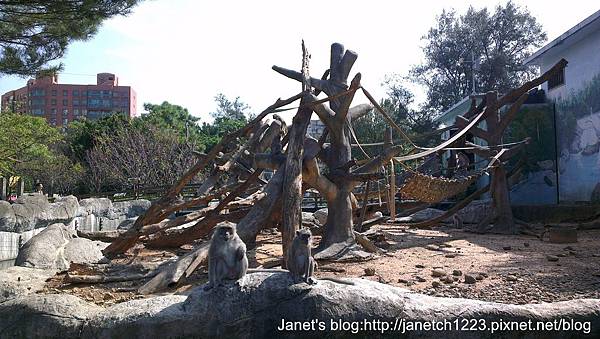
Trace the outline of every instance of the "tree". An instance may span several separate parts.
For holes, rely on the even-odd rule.
[[[498,5],[491,14],[486,7],[478,11],[471,6],[464,15],[457,15],[455,11],[444,11],[437,19],[437,23],[423,38],[426,43],[423,49],[426,61],[410,70],[413,79],[425,85],[427,92],[427,100],[424,106],[424,111],[435,112],[442,112],[474,91],[482,93],[493,90],[503,93],[531,77],[533,73],[531,69],[523,65],[523,61],[547,39],[541,26],[527,9],[521,8],[509,0],[505,5]],[[475,88],[473,88],[473,78],[475,83]]]
[[[18,174],[18,166],[24,166],[35,161],[41,161],[50,159],[54,156],[49,147],[62,138],[58,130],[47,124],[46,120],[42,118],[6,112],[0,114],[0,176],[8,176]]]
[[[233,101],[228,99],[224,94],[220,93],[215,96],[215,101],[217,105],[217,110],[209,114],[214,118],[213,124],[207,123],[203,123],[201,130],[203,140],[206,150],[210,150],[213,146],[217,144],[224,135],[231,133],[245,126],[248,122],[248,118],[252,118],[252,114],[249,111],[250,107],[239,98],[241,97],[236,97]]]
[[[211,112],[211,116],[216,119],[223,118],[227,118],[235,120],[240,120],[247,121],[247,116],[249,116],[249,112],[247,112],[250,108],[247,104],[241,101],[240,97],[236,97],[233,101],[229,99],[222,93],[218,93],[215,97],[215,101],[217,104],[217,108],[215,112]]]
[[[192,153],[193,149],[189,147],[170,131],[150,125],[145,126],[128,124],[120,128],[114,133],[110,135],[105,134],[97,137],[93,148],[86,153],[86,160],[89,166],[89,182],[93,191],[99,191],[103,189],[123,189],[128,187],[130,183],[134,179],[143,186],[153,186],[170,185],[182,175],[196,161]]]
[[[47,67],[48,63],[63,56],[69,44],[78,40],[87,40],[95,34],[103,21],[116,15],[124,15],[129,13],[139,0],[19,0],[0,0],[0,73],[27,76],[33,75]],[[50,67],[49,71],[57,71],[62,65]]]
[[[191,143],[202,149],[202,134],[201,129],[197,122],[201,119],[190,114],[187,108],[164,101],[162,104],[158,105],[147,103],[144,104],[144,108],[148,113],[141,116],[141,118],[134,120],[134,124],[143,123],[148,124],[160,129],[173,131],[177,134],[182,142]]]

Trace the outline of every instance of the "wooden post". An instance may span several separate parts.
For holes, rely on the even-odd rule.
[[[7,199],[8,191],[8,181],[6,177],[0,177],[0,200],[4,200],[3,201]]]
[[[312,113],[312,109],[307,105],[306,97],[303,97],[300,102],[300,107],[297,113],[294,117],[291,129],[289,133],[289,137],[283,184],[282,201],[282,245],[284,261],[283,264],[285,267],[285,259],[288,251],[296,232],[300,227],[302,220],[301,206],[302,202],[302,170],[303,146],[306,133]],[[302,66],[302,88],[303,92],[310,91],[309,62],[310,56],[302,40],[302,49],[303,53]]]
[[[393,160],[390,160],[390,163],[389,188],[387,195],[388,199],[387,200],[388,205],[387,205],[390,216],[393,219],[395,219],[396,212],[395,207],[395,195],[396,191],[395,178],[394,167]],[[386,150],[393,147],[393,143],[392,128],[385,129],[384,140],[384,147]]]
[[[20,178],[17,184],[17,196],[19,197],[23,195],[24,193],[24,180],[21,178]]]

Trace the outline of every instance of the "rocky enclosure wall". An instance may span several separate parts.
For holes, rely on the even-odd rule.
[[[0,201],[0,268],[2,268],[2,262],[13,260],[18,256],[19,247],[48,226],[55,223],[65,224],[71,230],[83,230],[87,231],[112,230],[119,228],[128,228],[138,216],[145,212],[150,207],[150,201],[144,199],[112,203],[110,199],[102,198],[93,198],[78,200],[73,196],[60,197],[53,203],[49,203],[45,196],[38,194],[30,194],[19,197],[14,205],[4,201]]]
[[[246,275],[239,286],[233,284],[205,292],[201,286],[191,291],[190,296],[178,295],[158,296],[124,302],[106,308],[89,303],[75,296],[66,294],[35,294],[33,290],[40,288],[38,281],[45,278],[44,271],[22,268],[12,268],[11,276],[0,272],[0,295],[8,295],[0,305],[0,336],[10,338],[297,338],[461,338],[597,338],[600,332],[600,299],[586,299],[544,304],[510,305],[471,300],[433,297],[411,292],[404,289],[366,280],[353,278],[354,287],[320,280],[317,285],[294,284],[286,273],[258,273]],[[587,331],[524,331],[513,328],[493,332],[489,330],[458,330],[451,328],[445,331],[403,330],[400,326],[395,330],[396,319],[412,323],[451,322],[474,319],[489,326],[493,323],[515,321],[526,322],[572,320],[585,324]],[[22,277],[31,289],[13,288],[16,274]],[[378,327],[370,331],[364,327],[364,321],[380,321]],[[341,330],[338,325],[342,323],[359,325]],[[295,322],[310,322],[306,326],[316,326],[300,328]],[[380,326],[384,322],[388,324],[387,331]],[[313,321],[324,323],[322,327]]]

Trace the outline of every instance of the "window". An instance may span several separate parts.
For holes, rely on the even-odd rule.
[[[51,99],[51,105],[56,105],[57,104],[57,100],[55,99]]]
[[[88,106],[95,107],[99,107],[101,103],[101,100],[99,99],[89,99],[88,102]]]
[[[35,98],[31,100],[30,105],[37,106],[41,106],[45,105],[45,99],[43,98]]]
[[[51,111],[51,116],[56,116],[56,112],[57,112],[56,108],[52,108]]]
[[[548,81],[548,88],[549,90],[562,85],[565,83],[564,74],[564,68],[560,70],[560,72],[555,73]]]
[[[64,105],[62,106],[67,106],[68,104],[68,100],[67,99],[63,99],[62,104]]]
[[[68,90],[63,90],[63,96],[68,96]]]
[[[57,90],[55,89],[54,88],[51,92],[52,97],[53,96],[56,96],[57,94]]]
[[[63,118],[63,126],[66,126],[68,123],[68,119],[67,118]]]
[[[83,109],[82,108],[81,113],[82,116],[86,116],[87,114],[87,109]]]
[[[73,106],[79,106],[80,102],[79,99],[73,99]]]
[[[73,96],[79,96],[79,90],[73,90]]]
[[[69,115],[68,114],[68,109],[63,109],[63,113],[62,111],[63,116]]]
[[[105,96],[111,96],[111,91],[105,90],[103,92],[102,90],[102,95]]]
[[[74,109],[73,113],[74,113],[75,116],[78,116],[79,114],[79,109]]]
[[[42,88],[35,88],[30,92],[30,96],[44,96],[45,94],[45,90]]]
[[[112,106],[111,101],[112,100],[107,99],[103,99],[102,102],[102,106],[105,107],[110,107]]]
[[[43,108],[36,108],[32,109],[32,114],[36,116],[43,116],[44,114],[45,113]]]

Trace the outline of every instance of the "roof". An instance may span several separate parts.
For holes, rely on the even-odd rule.
[[[546,45],[544,46],[529,57],[524,61],[524,65],[534,65],[539,58],[544,54],[550,50],[554,48],[562,45],[565,41],[570,40],[574,40],[579,36],[583,37],[584,36],[591,31],[600,30],[600,9],[594,13]]]
[[[453,123],[456,117],[456,116],[465,114],[469,110],[471,106],[471,96],[466,96],[461,100],[448,109],[439,116],[434,119],[435,122],[442,123]],[[476,104],[479,104],[482,100],[480,96],[476,96]]]

